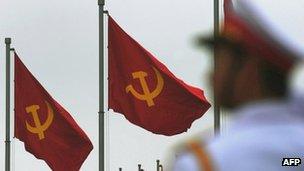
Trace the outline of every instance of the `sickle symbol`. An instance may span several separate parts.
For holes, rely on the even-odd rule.
[[[156,89],[151,92],[150,91],[147,84],[145,77],[148,75],[146,72],[140,71],[132,73],[133,79],[139,78],[140,83],[143,90],[143,94],[138,93],[133,87],[132,85],[128,85],[126,88],[126,93],[130,93],[129,92],[138,99],[144,101],[146,101],[148,106],[150,107],[154,105],[155,105],[153,99],[158,96],[161,92],[163,88],[164,84],[164,81],[159,71],[153,67],[153,69],[157,77],[157,84]]]
[[[35,125],[35,127],[32,127],[26,120],[26,126],[27,130],[31,132],[31,133],[38,134],[39,138],[39,140],[41,140],[45,138],[44,131],[46,131],[49,127],[51,124],[53,120],[54,115],[53,110],[50,105],[46,100],[45,102],[47,106],[48,111],[48,115],[47,119],[44,124],[41,124],[38,114],[37,110],[40,108],[39,105],[33,105],[26,107],[26,111],[27,113],[32,115]]]

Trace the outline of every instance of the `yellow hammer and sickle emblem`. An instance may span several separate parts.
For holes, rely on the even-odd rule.
[[[38,114],[37,110],[40,108],[39,105],[33,105],[26,107],[26,111],[27,113],[32,115],[34,121],[35,127],[31,126],[26,120],[26,126],[27,130],[31,132],[31,133],[38,134],[39,140],[41,140],[45,138],[44,131],[46,131],[49,127],[51,124],[53,120],[54,116],[53,110],[48,102],[45,101],[45,102],[47,106],[48,112],[48,116],[44,124],[41,124]]]
[[[155,89],[151,92],[148,87],[145,77],[148,75],[146,72],[142,71],[134,72],[132,73],[133,79],[139,79],[141,86],[143,90],[143,94],[138,93],[133,87],[132,85],[128,85],[126,88],[126,92],[129,93],[129,92],[138,99],[144,101],[146,101],[148,106],[150,107],[155,105],[153,99],[157,97],[161,92],[163,88],[164,84],[164,81],[159,71],[153,67],[153,69],[157,77],[157,85]]]

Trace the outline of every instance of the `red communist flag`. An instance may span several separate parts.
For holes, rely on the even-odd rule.
[[[82,129],[77,124],[71,116],[60,104],[55,101],[35,78],[25,66],[15,53],[15,137],[24,142],[26,150],[34,155],[37,159],[43,159],[53,171],[78,171],[86,158],[93,148],[92,143]]]
[[[209,109],[210,105],[203,95],[203,91],[197,88],[188,85],[181,80],[177,78],[160,62],[150,53],[146,50],[137,42],[121,29],[119,25],[109,16],[108,30],[109,66],[109,107],[115,111],[123,114],[130,122],[154,133],[166,135],[175,135],[186,131],[190,127],[194,120],[199,118]]]

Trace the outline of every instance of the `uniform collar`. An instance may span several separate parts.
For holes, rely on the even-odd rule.
[[[238,129],[241,127],[255,127],[259,125],[264,126],[283,124],[291,124],[300,122],[304,123],[304,96],[296,95],[294,94],[284,99],[267,99],[246,104],[241,107],[233,112],[231,127],[233,129]]]

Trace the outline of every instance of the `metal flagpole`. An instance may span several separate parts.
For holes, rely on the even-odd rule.
[[[104,106],[104,10],[105,0],[98,0],[99,12],[99,113],[98,111],[99,117],[99,171],[104,171],[105,167],[105,148],[104,143],[105,145],[104,125],[104,117],[105,113]]]
[[[220,111],[220,107],[217,100],[215,93],[216,93],[214,89],[214,129],[215,135],[219,135],[220,133],[220,117],[221,119]],[[219,26],[220,28],[219,18],[220,14],[219,16],[219,0],[214,0],[214,38],[216,38],[219,34]],[[216,58],[217,54],[216,46],[214,46],[214,74],[217,67],[217,62]]]
[[[11,38],[5,38],[6,50],[6,131],[5,150],[5,171],[10,171],[10,142],[11,144],[10,137],[10,55],[11,47],[10,49],[11,42]]]

